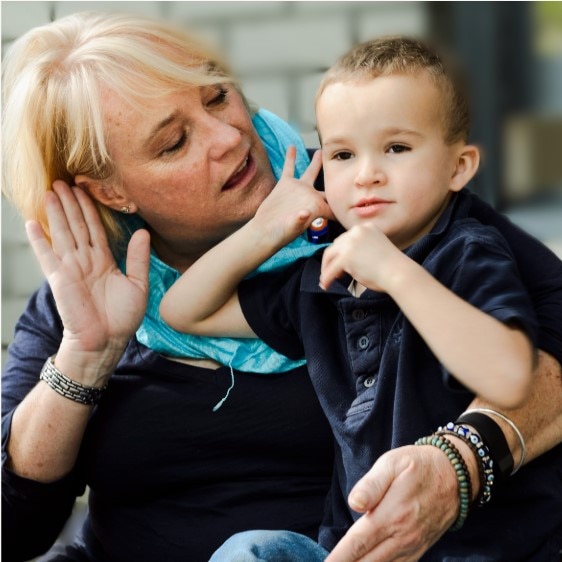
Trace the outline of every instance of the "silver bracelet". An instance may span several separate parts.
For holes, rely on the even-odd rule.
[[[54,355],[47,359],[40,373],[40,379],[46,382],[55,391],[66,398],[85,405],[93,405],[98,403],[107,387],[107,385],[100,388],[85,386],[70,379],[54,366]]]
[[[506,422],[512,429],[517,436],[520,443],[521,451],[520,458],[518,463],[511,473],[512,476],[521,468],[524,462],[526,455],[526,448],[525,441],[522,434],[513,421],[503,414],[492,409],[486,408],[476,408],[465,411],[465,413],[479,412],[496,416]]]

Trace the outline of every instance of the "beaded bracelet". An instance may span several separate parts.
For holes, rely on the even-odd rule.
[[[456,436],[465,442],[473,452],[477,460],[479,473],[480,489],[478,496],[474,502],[477,506],[481,507],[490,501],[492,489],[494,482],[494,463],[490,455],[489,450],[478,433],[472,431],[465,425],[450,422],[443,427],[438,427],[437,435],[450,434]]]
[[[99,402],[103,393],[106,389],[107,385],[101,388],[85,386],[69,378],[60,371],[54,364],[54,355],[47,359],[40,373],[40,379],[46,382],[55,391],[66,398],[85,405],[93,405]]]
[[[462,456],[458,450],[451,441],[444,436],[435,435],[419,438],[414,445],[431,445],[440,449],[446,454],[454,469],[457,477],[459,497],[459,512],[456,520],[450,528],[450,531],[455,531],[460,529],[463,525],[468,515],[471,497],[471,484],[470,475]]]

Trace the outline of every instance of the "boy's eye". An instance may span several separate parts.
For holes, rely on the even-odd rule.
[[[392,144],[387,150],[391,153],[400,153],[405,152],[410,150],[409,147],[399,144]]]
[[[333,159],[336,160],[348,160],[352,158],[352,153],[347,151],[342,151],[335,154],[334,153]]]

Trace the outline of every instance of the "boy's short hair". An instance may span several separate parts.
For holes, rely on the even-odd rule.
[[[460,141],[468,142],[470,120],[467,93],[463,76],[455,61],[439,53],[428,44],[416,39],[400,36],[390,36],[370,40],[357,45],[338,59],[325,75],[317,92],[316,102],[329,84],[341,82],[358,82],[395,74],[413,75],[424,72],[433,80],[440,91],[444,101],[443,122],[446,143],[451,144]]]

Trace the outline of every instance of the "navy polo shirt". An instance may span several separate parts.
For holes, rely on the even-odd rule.
[[[473,399],[473,394],[447,373],[391,298],[385,294],[367,290],[357,299],[348,292],[350,276],[337,280],[326,293],[318,285],[322,257],[320,252],[282,272],[253,278],[241,284],[239,292],[242,309],[254,332],[269,345],[292,358],[307,357],[309,373],[321,404],[331,424],[338,446],[330,505],[320,537],[321,544],[330,550],[359,515],[348,508],[346,498],[352,487],[371,467],[380,455],[392,448],[413,443],[421,436],[428,435],[449,421],[454,421]],[[501,321],[518,323],[536,344],[536,322],[531,302],[521,281],[509,247],[497,230],[468,217],[469,193],[461,192],[456,195],[431,232],[407,250],[407,254],[458,295]],[[474,551],[475,540],[483,540],[476,550],[488,549],[491,557],[484,560],[516,560],[525,552],[537,554],[539,548],[548,548],[547,539],[562,522],[560,506],[560,478],[548,463],[548,454],[523,469],[496,493],[490,505],[474,511],[461,531],[446,534],[422,560],[444,560],[449,555],[464,556]],[[542,480],[522,492],[515,488],[518,477],[540,465]],[[547,484],[558,488],[557,496],[543,497]],[[491,530],[499,526],[494,544],[490,544]],[[517,499],[528,495],[522,506],[514,502],[513,493]],[[562,450],[551,451],[562,459]]]

